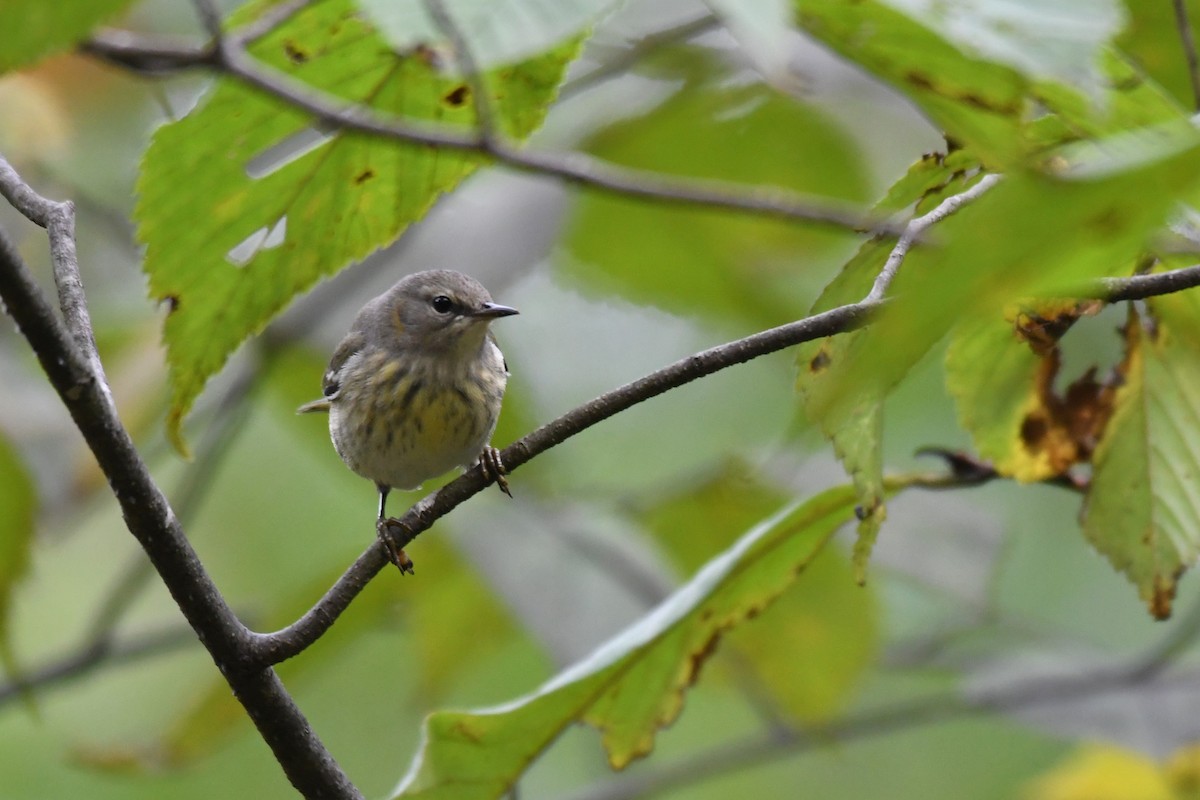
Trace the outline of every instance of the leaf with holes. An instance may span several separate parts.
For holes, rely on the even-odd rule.
[[[495,798],[512,789],[530,763],[568,727],[580,721],[600,729],[611,766],[618,769],[651,751],[657,730],[673,721],[682,710],[684,694],[724,633],[768,608],[824,548],[835,531],[851,517],[856,494],[848,487],[839,487],[787,508],[748,532],[648,615],[600,647],[591,657],[560,674],[530,695],[494,709],[466,712],[436,712],[426,719],[422,748],[394,795],[426,798]]]
[[[152,296],[169,304],[164,330],[172,388],[167,433],[182,451],[181,421],[208,380],[243,340],[259,330],[299,292],[394,240],[438,198],[485,162],[478,155],[347,132],[321,135],[306,114],[269,95],[231,80],[221,80],[205,103],[182,120],[158,129],[142,164],[136,213]],[[253,46],[253,54],[266,64],[316,88],[395,116],[433,121],[465,130],[474,123],[473,107],[462,81],[444,73],[437,50],[427,47],[395,53],[362,19],[353,0],[329,0],[305,8],[285,25]],[[524,138],[541,123],[569,61],[576,57],[578,38],[534,58],[487,72],[484,76],[499,127],[511,138]],[[240,12],[234,23],[246,22],[266,6],[259,2]]]
[[[824,410],[815,405],[832,367],[840,367],[862,330],[801,344],[797,349],[798,372],[796,386],[806,413],[833,444],[834,451],[853,481],[858,494],[859,523],[853,559],[858,582],[865,582],[867,562],[885,517],[882,452],[883,392],[869,392]],[[964,173],[979,166],[974,158],[962,150],[926,155],[910,166],[907,174],[895,183],[874,210],[889,214],[914,204],[926,211],[946,196],[964,190],[973,179],[966,178]],[[889,238],[877,237],[863,243],[813,305],[810,313],[819,313],[866,297],[895,243]]]
[[[890,391],[910,369],[955,323],[977,316],[995,315],[1019,297],[1062,296],[1090,279],[1129,271],[1151,237],[1160,230],[1178,200],[1187,200],[1196,192],[1200,153],[1195,134],[1155,137],[1148,131],[1144,142],[1111,140],[1109,151],[1078,159],[1075,171],[1067,175],[1013,174],[932,230],[942,246],[918,248],[910,252],[894,283],[894,298],[873,324],[846,346],[846,357],[829,365],[827,377],[808,400],[817,416],[838,413],[836,406],[850,398]]]
[[[1153,320],[1145,320],[1132,308],[1126,328],[1126,355],[1125,382],[1116,393],[1114,414],[1097,447],[1083,530],[1090,541],[1135,584],[1153,615],[1159,619],[1169,616],[1178,578],[1200,555],[1200,307],[1195,298],[1186,293],[1155,298],[1147,302]]]
[[[805,412],[831,442],[837,457],[852,480],[857,494],[859,522],[853,558],[858,582],[865,583],[867,562],[886,514],[884,498],[882,453],[883,399],[882,393],[862,393],[852,400],[821,409],[813,404],[831,369],[843,363],[850,345],[861,333],[857,331],[801,344],[797,349],[798,374],[796,386]],[[814,304],[812,314],[860,300],[869,292],[893,245],[889,239],[878,237],[863,244]]]
[[[1024,0],[1002,3],[951,3],[911,0],[901,3],[870,0],[848,3],[837,0],[792,0],[798,25],[840,54],[904,91],[953,141],[972,150],[991,171],[1011,171],[1042,157],[1049,146],[1143,126],[1152,121],[1172,121],[1182,127],[1187,113],[1110,47],[1109,39],[1119,26],[1124,12],[1115,0]],[[1171,66],[1177,75],[1187,71],[1178,59]],[[1153,45],[1162,52],[1160,36]]]
[[[946,355],[946,385],[956,404],[961,427],[972,435],[978,455],[991,461],[998,473],[1022,481],[1038,481],[1062,474],[1076,464],[1089,462],[1096,442],[1111,415],[1113,396],[1119,373],[1099,378],[1094,368],[1077,377],[1061,396],[1054,387],[1062,364],[1058,340],[1080,317],[1097,313],[1104,305],[1098,301],[1070,301],[1034,301],[1010,308],[1005,314],[987,315],[966,319],[955,328]]]

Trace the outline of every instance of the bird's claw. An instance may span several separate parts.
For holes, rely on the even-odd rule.
[[[389,517],[385,519],[381,517],[377,522],[377,535],[384,546],[390,561],[404,574],[415,575],[414,562],[408,556],[402,548],[397,546],[396,539],[405,533],[405,527],[399,519]]]
[[[496,448],[489,445],[484,448],[480,455],[479,460],[483,474],[488,480],[493,480],[504,493],[511,498],[513,497],[506,476],[506,472],[500,456],[500,451]]]

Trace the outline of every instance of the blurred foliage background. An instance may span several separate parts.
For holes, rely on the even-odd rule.
[[[275,629],[305,611],[371,540],[375,490],[341,465],[321,420],[293,413],[317,393],[326,358],[361,304],[412,270],[446,266],[475,276],[522,315],[495,326],[513,374],[495,443],[500,446],[604,391],[700,349],[803,316],[860,241],[850,233],[591,193],[501,168],[485,169],[441,201],[396,243],[322,283],[240,350],[202,394],[184,429],[195,459],[181,461],[163,433],[169,392],[159,333],[167,310],[149,301],[131,221],[138,163],[155,125],[186,113],[207,83],[199,72],[152,81],[73,53],[0,78],[0,151],[44,194],[77,202],[80,259],[103,358],[122,414],[222,592],[255,629]],[[1196,772],[1184,747],[1196,738],[1196,675],[970,711],[971,702],[1045,674],[1069,676],[1130,657],[1193,622],[1198,589],[1184,579],[1174,621],[1154,623],[1126,584],[1078,533],[1079,498],[1056,488],[995,482],[971,491],[907,493],[892,503],[863,587],[853,581],[847,528],[769,611],[723,638],[675,724],[659,736],[653,755],[614,775],[591,729],[570,729],[521,781],[521,797],[624,798],[822,797],[833,798],[1174,797]],[[793,354],[782,353],[725,371],[633,408],[538,458],[512,476],[515,502],[489,489],[439,523],[409,550],[420,567],[414,580],[384,572],[315,646],[280,672],[331,751],[367,796],[383,796],[405,772],[429,710],[496,704],[527,693],[641,617],[711,558],[788,501],[846,482],[827,444],[798,411]],[[35,532],[28,566],[8,601],[8,680],[0,695],[0,797],[128,797],[289,797],[291,789],[126,531],[95,464],[17,331],[0,331],[0,526]],[[798,32],[721,21],[725,3],[629,2],[599,22],[532,146],[589,151],[618,163],[671,173],[778,185],[871,205],[925,153],[946,148],[940,132],[905,98]],[[1183,106],[1192,103],[1168,3],[1128,3],[953,2],[941,22],[952,33],[991,13],[1017,31],[1057,31],[1080,48],[1115,37]],[[944,385],[939,344],[887,399],[886,470],[938,469],[913,455],[922,446],[969,448]],[[1081,322],[1066,354],[1068,365],[1115,364],[1122,316],[1109,312]],[[199,36],[188,2],[142,0],[113,23],[136,30]],[[4,206],[0,222],[50,286],[45,236]],[[90,650],[106,654],[97,664],[26,693],[16,679]],[[1068,794],[1102,771],[1118,794]],[[648,36],[659,37],[629,68],[605,72]],[[1025,56],[1057,64],[1032,34]],[[0,563],[13,580],[21,554]],[[894,3],[917,14],[932,4]]]

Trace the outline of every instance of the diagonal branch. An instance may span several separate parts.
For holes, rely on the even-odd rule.
[[[965,205],[973,201],[997,183],[1003,177],[998,174],[988,174],[969,189],[947,198],[931,211],[920,217],[911,220],[899,238],[876,279],[867,297],[868,300],[882,300],[909,251],[924,231],[957,211]]]
[[[606,393],[542,426],[500,452],[505,469],[512,471],[538,455],[590,427],[641,402],[718,371],[803,342],[860,328],[884,305],[883,301],[866,301],[842,306],[813,316],[696,353],[644,377]],[[315,606],[294,624],[273,634],[255,634],[254,650],[265,663],[276,663],[298,654],[327,630],[363,588],[388,563],[383,543],[376,543],[366,550]],[[487,487],[489,481],[478,466],[416,503],[399,519],[406,536],[395,544],[401,548],[462,502]]]
[[[40,364],[99,463],[122,510],[127,527],[146,552],[181,611],[207,649],[295,787],[308,797],[358,798],[362,797],[317,737],[273,670],[247,666],[245,657],[251,636],[226,604],[191,547],[170,505],[150,476],[126,429],[118,418],[106,385],[47,301],[6,235],[0,230],[0,299],[37,356]]]
[[[108,387],[98,353],[79,268],[75,242],[75,216],[74,205],[71,201],[57,202],[41,196],[22,180],[6,159],[0,156],[0,194],[25,217],[46,230],[48,235],[54,277],[63,318],[76,346],[87,362],[89,370],[97,377],[100,386],[107,395]],[[111,406],[111,394],[107,398]]]
[[[868,298],[696,353],[624,386],[612,390],[542,426],[500,452],[504,466],[510,472],[545,451],[592,426],[639,403],[717,371],[808,341],[848,332],[867,326],[888,301]],[[254,657],[264,663],[277,663],[297,655],[322,635],[388,561],[382,544],[377,542],[364,551],[322,598],[294,624],[275,632],[252,634]],[[1080,288],[1077,296],[1113,302],[1170,293],[1200,286],[1200,265],[1162,273],[1099,280]],[[406,535],[395,544],[402,548],[455,507],[487,486],[488,481],[477,466],[412,506],[399,521]],[[921,225],[919,218],[910,224]]]

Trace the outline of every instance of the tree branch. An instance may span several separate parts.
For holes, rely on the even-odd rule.
[[[853,330],[865,325],[884,302],[862,302],[847,305],[697,353],[635,381],[604,394],[541,427],[501,451],[501,459],[507,471],[513,471],[536,456],[588,428],[639,403],[722,369],[810,340]],[[376,573],[388,563],[383,544],[377,542],[367,549],[314,607],[291,626],[274,633],[254,635],[254,650],[263,663],[276,663],[296,655],[323,634]],[[483,490],[489,484],[478,465],[412,506],[399,520],[406,535],[395,543],[401,548],[466,499]]]
[[[482,72],[478,67],[471,48],[462,30],[456,23],[442,0],[424,0],[424,4],[435,24],[444,36],[450,41],[454,57],[470,90],[476,118],[476,131],[481,146],[488,150],[494,146],[498,133],[492,108],[487,95]]]
[[[185,626],[180,625],[138,635],[124,642],[117,642],[107,637],[90,642],[88,646],[75,650],[43,667],[0,686],[0,707],[25,696],[30,692],[65,683],[95,671],[101,667],[128,663],[179,649],[195,642],[195,632]]]
[[[510,472],[545,451],[605,419],[653,397],[736,364],[815,339],[844,333],[866,326],[887,301],[869,298],[697,353],[624,386],[611,391],[567,413],[518,440],[501,452],[502,462]],[[388,561],[382,544],[376,543],[363,552],[326,594],[294,624],[273,633],[252,633],[254,658],[271,665],[295,656],[322,635]],[[1106,279],[1081,287],[1078,296],[1114,302],[1173,292],[1200,286],[1200,265],[1163,273]],[[477,466],[418,502],[399,519],[405,534],[396,544],[401,549],[446,513],[488,485]],[[1064,477],[1060,483],[1075,492],[1080,489]],[[988,189],[977,184],[969,190],[975,196]],[[909,223],[928,229],[923,216]]]
[[[75,242],[75,218],[74,205],[70,201],[58,202],[42,197],[23,181],[7,161],[0,155],[0,194],[17,210],[28,219],[46,230],[48,235],[54,277],[63,318],[76,346],[87,362],[90,370],[97,378],[111,406],[112,400],[99,358],[78,264]]]
[[[887,259],[880,273],[877,277],[866,299],[870,301],[882,300],[910,249],[924,231],[957,211],[963,206],[973,201],[997,183],[1003,177],[998,174],[988,174],[968,190],[947,198],[928,213],[909,222]]]
[[[1196,669],[1168,677],[1160,676],[1161,670],[1182,650],[1180,644],[1193,642],[1200,626],[1200,605],[1190,611],[1187,624],[1181,625],[1138,656],[1122,665],[1096,666],[1072,676],[1053,675],[1033,676],[990,691],[974,692],[947,691],[862,712],[804,730],[782,727],[719,746],[642,773],[622,776],[572,794],[569,800],[633,800],[699,783],[714,776],[811,751],[831,743],[843,743],[984,714],[1013,713],[1051,700],[1077,699],[1147,684],[1155,680],[1193,686],[1200,674]]]
[[[307,797],[354,798],[361,797],[316,736],[272,669],[247,668],[244,656],[251,641],[248,632],[225,603],[188,542],[174,512],[150,476],[125,428],[120,423],[101,375],[94,370],[41,293],[6,235],[0,230],[0,299],[35,353],[43,369],[99,463],[122,510],[127,527],[143,547],[184,616],[200,638],[295,787]]]
[[[898,235],[903,227],[865,212],[851,204],[828,198],[816,198],[776,188],[749,187],[725,181],[696,178],[678,178],[647,170],[624,167],[577,152],[555,154],[518,149],[499,137],[382,114],[367,105],[344,101],[257,61],[244,48],[244,29],[217,36],[209,50],[182,47],[174,64],[163,40],[144,41],[132,34],[107,32],[90,39],[83,51],[124,67],[150,66],[154,71],[206,67],[238,79],[312,115],[315,122],[333,129],[350,130],[387,138],[482,154],[514,169],[612,193],[673,204],[697,206],[814,223],[858,231]],[[252,33],[261,37],[265,32],[256,24]],[[483,93],[476,91],[476,104]]]
[[[1092,286],[1080,293],[1080,297],[1103,300],[1110,303],[1122,301],[1139,300],[1180,291],[1200,286],[1200,264],[1157,273],[1150,273],[1128,277],[1102,279]]]

